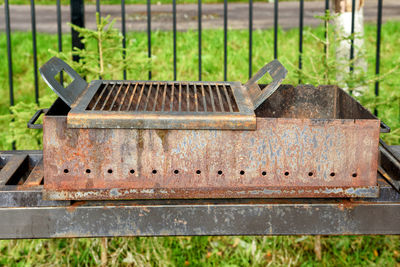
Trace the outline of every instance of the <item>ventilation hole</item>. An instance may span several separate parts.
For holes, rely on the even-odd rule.
[[[222,175],[223,172],[220,170],[218,172],[219,175]]]
[[[289,172],[287,171],[283,174],[286,176],[290,175],[289,174]]]
[[[130,171],[131,174],[134,174],[135,172],[134,168],[133,170],[132,168]]]
[[[112,169],[108,169],[108,171],[107,172],[111,174],[113,171]]]
[[[352,177],[357,177],[357,173],[354,173],[353,172]]]
[[[178,174],[179,172],[179,170],[174,170],[174,174]]]
[[[313,172],[310,172],[309,171],[308,176],[313,176]]]
[[[197,169],[196,174],[201,174],[201,172],[202,171],[198,170]]]
[[[240,175],[244,175],[245,173],[245,171],[241,170],[240,173]]]
[[[266,171],[263,171],[262,174],[264,176],[267,174]]]
[[[69,173],[69,170],[68,169],[64,169],[64,173]]]
[[[85,172],[89,174],[90,172],[91,174],[91,170],[90,169],[86,169],[86,171]]]
[[[330,175],[332,177],[334,177],[336,175],[335,172],[331,172]]]
[[[157,170],[153,170],[152,173],[155,174],[157,173]]]

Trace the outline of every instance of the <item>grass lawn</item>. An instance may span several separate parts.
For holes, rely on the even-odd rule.
[[[328,237],[321,237],[322,259],[317,261],[314,251],[315,238],[308,236],[297,237],[177,237],[143,238],[108,238],[108,256],[110,265],[119,264],[189,266],[219,265],[228,266],[302,265],[306,266],[318,264],[326,266],[358,265],[377,266],[400,266],[400,236]],[[64,265],[92,265],[99,264],[101,251],[101,239],[58,239],[56,240],[34,240],[0,241],[0,264],[14,266],[59,264]],[[34,93],[32,47],[30,33],[17,33],[12,34],[15,99],[17,103],[33,103]],[[377,103],[380,116],[393,130],[392,135],[386,135],[386,139],[393,144],[400,144],[399,131],[399,91],[397,87],[400,82],[398,71],[387,74],[381,84],[380,98],[376,101],[372,98],[373,84],[369,85],[368,92],[359,100],[370,109]],[[223,32],[219,30],[203,30],[203,80],[223,80]],[[248,31],[231,30],[229,34],[228,55],[228,80],[245,82],[248,78]],[[153,32],[152,37],[152,51],[154,56],[152,64],[153,80],[171,80],[173,76],[172,52],[172,32]],[[196,80],[198,76],[197,31],[178,32],[178,80]],[[279,31],[279,58],[289,71],[289,75],[285,83],[297,84],[298,80],[296,69],[298,58],[298,30]],[[400,44],[400,22],[389,22],[383,25],[381,72],[389,72],[399,64],[397,55]],[[253,71],[257,70],[265,63],[273,59],[273,30],[254,31],[253,40]],[[306,34],[304,41],[304,71],[317,77],[321,77],[323,72],[321,65],[323,46],[315,41],[310,34]],[[6,57],[4,52],[0,66],[0,118],[8,115],[8,86]],[[55,35],[37,34],[39,67],[51,57],[48,49],[57,50],[57,39]],[[147,57],[147,38],[144,32],[131,32],[128,37],[129,52],[140,58]],[[371,25],[366,25],[366,59],[368,63],[368,73],[372,76],[374,72],[376,27]],[[12,131],[4,117],[0,122],[2,129],[0,139],[0,149],[10,149],[9,144],[4,140]],[[147,71],[138,71],[128,74],[128,79],[147,79]],[[54,95],[40,78],[40,95]],[[6,51],[6,36],[0,34],[0,49]],[[70,37],[64,34],[63,41],[64,48],[70,49]],[[314,34],[322,38],[324,30],[320,27],[312,30]],[[304,82],[319,84],[318,79],[305,78]],[[27,144],[20,143],[18,149],[33,148]],[[31,116],[35,110],[26,109],[26,117]],[[26,121],[22,121],[18,127],[25,129]]]

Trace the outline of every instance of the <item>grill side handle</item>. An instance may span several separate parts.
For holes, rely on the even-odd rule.
[[[88,85],[86,81],[66,63],[62,60],[56,57],[53,57],[41,67],[39,69],[42,77],[47,84],[67,105],[71,107],[71,106],[82,92],[85,90]],[[66,87],[56,80],[54,77],[63,71],[71,77],[73,81]]]
[[[267,64],[258,71],[255,75],[250,78],[244,86],[247,88],[249,94],[254,106],[254,110],[266,100],[270,96],[274,93],[285,78],[288,72],[285,68],[279,61],[275,59]],[[262,91],[257,82],[267,73],[269,73],[273,80],[271,83],[269,83]]]

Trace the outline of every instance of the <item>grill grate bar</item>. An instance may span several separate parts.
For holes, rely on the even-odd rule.
[[[214,97],[212,91],[211,85],[212,84],[208,83],[209,91],[211,100],[212,110],[214,112],[216,112],[216,110],[214,102]]]
[[[123,83],[121,83],[117,92],[118,93],[116,93],[111,105],[110,106],[109,110],[113,110],[115,104],[117,99],[120,95],[120,92],[123,86]],[[120,100],[119,102],[121,102]]]
[[[190,91],[189,84],[187,84],[186,89],[186,93],[187,107],[187,111],[190,111]]]
[[[138,111],[139,107],[139,105],[141,101],[143,94],[145,86],[145,83],[143,83],[141,90],[139,94],[139,98],[138,98],[135,110]]]
[[[125,92],[121,101],[120,105],[118,109],[118,111],[121,111],[121,109],[124,103],[125,103],[125,99],[129,90],[131,86],[131,83],[129,82],[125,89]]]
[[[179,109],[178,109],[180,113],[182,110],[182,85],[180,82],[179,87],[179,101],[178,99],[179,105]]]
[[[224,112],[224,107],[223,103],[219,89],[219,86],[217,85],[216,84],[215,89],[217,92],[218,97],[220,106],[222,112]]]
[[[146,99],[145,105],[143,110],[145,110],[143,111],[147,110],[147,107],[151,97],[151,95],[153,83],[151,83],[150,82],[149,87]]]
[[[224,90],[223,90],[225,94],[226,99],[229,107],[229,111],[232,112],[233,112],[233,110],[229,95],[228,94],[226,86],[223,84],[222,86]]]
[[[97,99],[93,107],[93,110],[96,110],[97,105],[99,105],[101,103],[100,100],[102,97],[107,88],[108,88],[109,84],[108,82],[102,89],[102,90]]]
[[[165,83],[164,88],[162,103],[161,111],[164,111],[165,107],[166,96],[167,88],[167,83]]]
[[[203,84],[201,85],[202,93],[203,103],[204,111],[207,112],[207,103],[205,94],[205,90]]]
[[[131,110],[131,107],[133,102],[133,98],[135,94],[137,89],[138,83],[136,83],[131,95],[130,98],[127,110]]]
[[[174,95],[175,86],[176,85],[172,84],[171,94],[170,103],[170,111],[173,111],[173,107]]]
[[[159,93],[160,83],[157,83],[156,93],[154,101],[154,103],[152,111],[155,111],[156,109],[157,104],[158,106],[158,97]]]
[[[111,89],[110,89],[106,98],[104,102],[103,100],[103,104],[101,108],[100,109],[100,110],[104,110],[105,107],[107,102],[108,102],[109,99],[115,87],[116,83],[114,83]]]
[[[194,90],[195,107],[195,111],[198,112],[199,112],[199,106],[198,99],[197,90],[197,86],[193,86]]]

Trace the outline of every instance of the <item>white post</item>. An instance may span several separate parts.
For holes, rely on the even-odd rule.
[[[348,86],[345,81],[345,77],[349,74],[351,40],[347,38],[351,37],[352,15],[352,0],[335,0],[335,28],[336,38],[339,40],[336,49],[336,57],[338,65],[337,76],[338,85],[348,90]],[[363,12],[364,0],[356,0],[355,9],[354,32],[355,36],[354,41],[354,75],[358,75],[363,72],[366,72],[367,68],[367,62],[363,56],[364,50],[364,35]],[[366,90],[366,86],[355,88],[355,95],[359,94]]]

